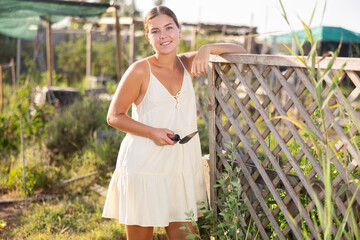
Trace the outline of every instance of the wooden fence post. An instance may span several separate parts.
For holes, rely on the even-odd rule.
[[[129,27],[129,65],[133,63],[135,60],[135,27],[134,18],[132,18],[132,22]]]
[[[4,100],[3,95],[3,86],[2,71],[2,67],[0,64],[0,95],[1,105],[0,109],[2,113],[3,111],[3,107],[4,103],[3,105]]]
[[[122,66],[122,55],[121,32],[119,20],[118,11],[120,7],[116,5],[115,10],[115,21],[116,39],[116,67],[117,81],[119,82],[121,78]]]
[[[214,76],[215,72],[214,63],[209,63],[208,82],[208,97],[209,125],[209,154],[210,162],[209,160],[210,174],[210,202],[211,206],[214,210],[215,215],[217,215],[217,207],[215,203],[217,196],[214,186],[216,182],[216,157],[217,159],[216,150],[216,131],[215,108],[215,80]]]
[[[11,58],[11,63],[10,61],[11,69],[12,77],[13,89],[14,94],[16,90],[16,80],[15,69],[15,65],[14,60],[15,59]]]
[[[91,37],[92,27],[92,23],[86,31],[86,77],[89,77],[91,74],[91,60],[92,42],[92,35]]]
[[[53,84],[53,63],[52,44],[52,36],[51,25],[50,21],[47,21],[46,24],[46,43],[47,61],[47,68],[48,76],[49,86],[52,86]]]
[[[23,126],[22,121],[22,117],[20,117],[20,121],[21,135],[21,143],[22,155],[23,171],[23,182],[24,196],[25,200],[27,198],[26,185],[26,178],[25,161],[25,152],[24,139]]]

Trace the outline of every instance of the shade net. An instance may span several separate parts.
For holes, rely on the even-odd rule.
[[[41,24],[45,21],[49,21],[51,23],[55,23],[68,16],[79,17],[91,22],[94,18],[99,17],[111,6],[108,4],[99,4],[79,2],[40,0],[0,0],[0,34],[16,38],[20,38],[30,40],[34,39],[37,33],[37,26]]]
[[[320,27],[315,27],[311,28],[311,31],[313,35],[314,39],[316,39],[320,41],[337,42],[343,41],[341,42],[346,43],[360,43],[360,33],[359,33],[352,31],[340,27],[318,26]],[[288,43],[287,44],[292,42],[293,40],[293,35],[292,33],[288,33],[286,34],[278,35],[276,39],[277,39],[278,42]],[[296,32],[296,34],[300,41],[308,41],[307,34],[304,29]]]

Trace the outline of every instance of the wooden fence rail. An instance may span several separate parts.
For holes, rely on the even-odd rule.
[[[314,86],[304,65],[294,56],[284,56],[227,54],[222,56],[211,56],[208,89],[208,103],[198,107],[200,109],[206,105],[209,111],[208,120],[210,146],[210,185],[214,185],[218,174],[224,170],[224,165],[228,164],[228,160],[218,154],[228,150],[223,143],[233,142],[236,148],[236,161],[244,173],[241,183],[246,201],[248,217],[254,221],[262,239],[269,239],[268,232],[275,232],[278,239],[304,239],[300,231],[305,225],[312,239],[317,239],[317,231],[323,231],[314,225],[310,212],[315,210],[315,199],[324,200],[324,184],[325,178],[322,164],[315,152],[313,144],[304,132],[293,122],[285,119],[292,119],[306,126],[314,132],[322,140],[330,142],[334,147],[334,151],[330,153],[332,168],[332,187],[335,193],[336,214],[339,219],[343,219],[351,197],[355,196],[353,207],[357,225],[353,226],[360,233],[359,215],[360,193],[357,189],[356,180],[360,175],[360,133],[356,123],[360,124],[360,115],[357,109],[360,93],[360,59],[350,58],[337,58],[328,77],[325,78],[323,91],[321,95],[323,100],[327,97],[330,90],[332,76],[347,62],[340,77],[339,87],[335,87],[334,93],[324,108],[325,122],[320,122],[318,105]],[[218,188],[211,188],[210,195],[212,205],[218,212],[222,207],[213,203],[217,198]],[[326,57],[320,61],[320,69],[324,70],[331,59]],[[341,87],[345,79],[351,82],[350,87]],[[337,229],[333,225],[333,234]],[[242,224],[248,224],[248,219]]]

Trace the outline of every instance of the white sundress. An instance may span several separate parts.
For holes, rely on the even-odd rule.
[[[162,227],[168,226],[170,222],[188,221],[185,214],[193,210],[195,219],[202,215],[199,203],[207,201],[206,190],[202,165],[200,140],[197,133],[188,143],[163,146],[156,145],[151,139],[127,133],[121,144],[114,173],[110,182],[102,217],[119,219],[120,224]],[[147,91],[141,103],[136,106],[132,104],[132,118],[146,125],[161,128],[168,128],[183,137],[197,130],[197,121],[196,100],[191,77],[184,66],[184,75],[181,89],[174,97],[151,72],[151,67],[149,63],[150,73],[150,78]]]

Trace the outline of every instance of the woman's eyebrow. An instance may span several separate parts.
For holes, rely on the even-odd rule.
[[[174,25],[174,23],[170,23],[172,22],[165,24],[164,27],[166,27],[170,25]],[[158,27],[151,27],[151,30],[157,29],[156,30],[160,28]]]

